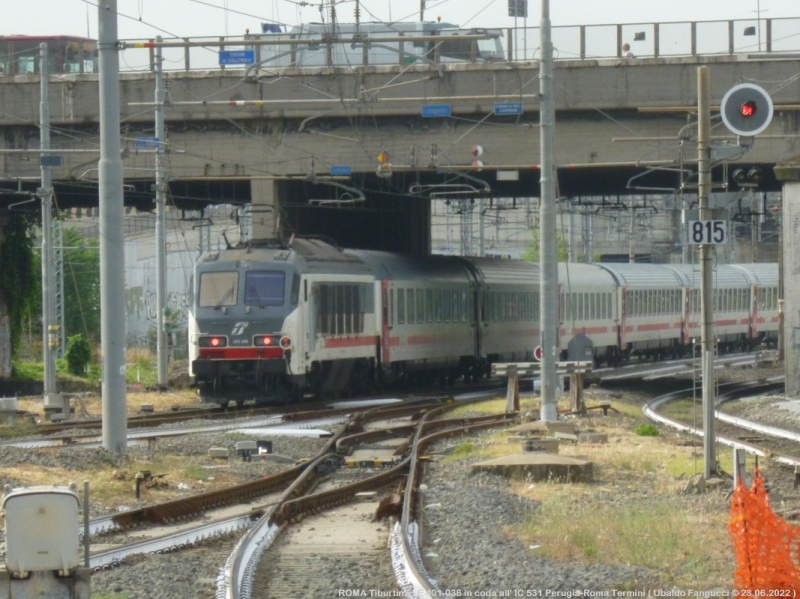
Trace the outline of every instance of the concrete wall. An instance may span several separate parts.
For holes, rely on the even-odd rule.
[[[11,355],[10,332],[7,307],[3,299],[2,293],[0,293],[0,378],[9,377],[11,374]],[[3,229],[7,220],[7,215],[0,211],[0,247],[2,246],[3,236]],[[2,257],[0,254],[0,261]]]

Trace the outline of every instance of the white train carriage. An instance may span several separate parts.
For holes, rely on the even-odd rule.
[[[566,263],[559,263],[559,303],[560,309],[559,348],[561,355],[566,355],[569,343],[576,335],[585,335],[592,343],[595,360],[599,362],[614,363],[620,358],[618,350],[620,317],[618,301],[617,282],[610,272],[596,264]]]
[[[464,261],[468,263],[477,281],[477,350],[483,375],[488,373],[492,362],[532,361],[534,348],[540,344],[539,301],[539,265],[535,263],[510,260],[464,257]]]
[[[451,381],[474,370],[475,359],[476,330],[474,326],[474,279],[465,263],[456,258],[441,256],[417,257],[370,251],[352,252],[369,265],[375,275],[380,300],[381,372],[385,380],[392,381],[423,377],[432,372]]]
[[[747,275],[751,282],[751,299],[749,305],[749,330],[748,344],[750,348],[760,342],[777,343],[778,329],[780,325],[779,302],[779,265],[775,263],[734,264],[730,267],[744,271]]]
[[[648,264],[603,263],[598,265],[612,274],[618,284],[616,302],[619,315],[619,336],[618,347],[622,357],[628,357],[633,354],[658,357],[668,355],[677,356],[681,348],[681,336],[683,327],[682,294],[684,280],[676,271],[664,265]]]

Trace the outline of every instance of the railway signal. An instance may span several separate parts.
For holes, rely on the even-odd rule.
[[[720,106],[721,118],[730,131],[741,136],[753,136],[765,130],[772,120],[774,109],[772,101],[768,93],[762,88],[754,84],[744,83],[732,87],[723,98]]]

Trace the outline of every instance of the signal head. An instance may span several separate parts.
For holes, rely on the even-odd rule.
[[[762,88],[753,84],[746,83],[735,86],[728,91],[723,98],[720,107],[722,119],[726,126],[734,133],[741,136],[753,136],[765,130],[770,124],[774,109],[772,101],[768,93]]]

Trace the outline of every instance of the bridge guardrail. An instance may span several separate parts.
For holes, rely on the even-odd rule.
[[[595,25],[552,26],[552,36],[556,60],[588,60],[622,58],[622,45],[628,42],[637,58],[750,54],[769,56],[775,53],[800,52],[800,17],[782,18],[652,23],[599,24]],[[250,46],[254,37],[266,40],[264,36],[248,36],[165,38],[162,42],[173,46],[163,48],[164,71],[229,70],[244,70],[248,65],[219,65],[219,53],[223,50],[240,50]],[[526,62],[538,59],[540,27],[523,27],[493,28],[502,32],[501,40],[507,62]],[[154,52],[151,46],[148,52],[133,46],[141,46],[154,40],[124,40],[120,63],[122,72],[154,71]],[[329,54],[329,67],[336,64],[336,47]],[[279,34],[275,39],[286,39],[289,34]],[[374,38],[373,43],[380,43],[380,38]],[[351,36],[341,36],[351,41]],[[175,47],[182,42],[184,47]]]

